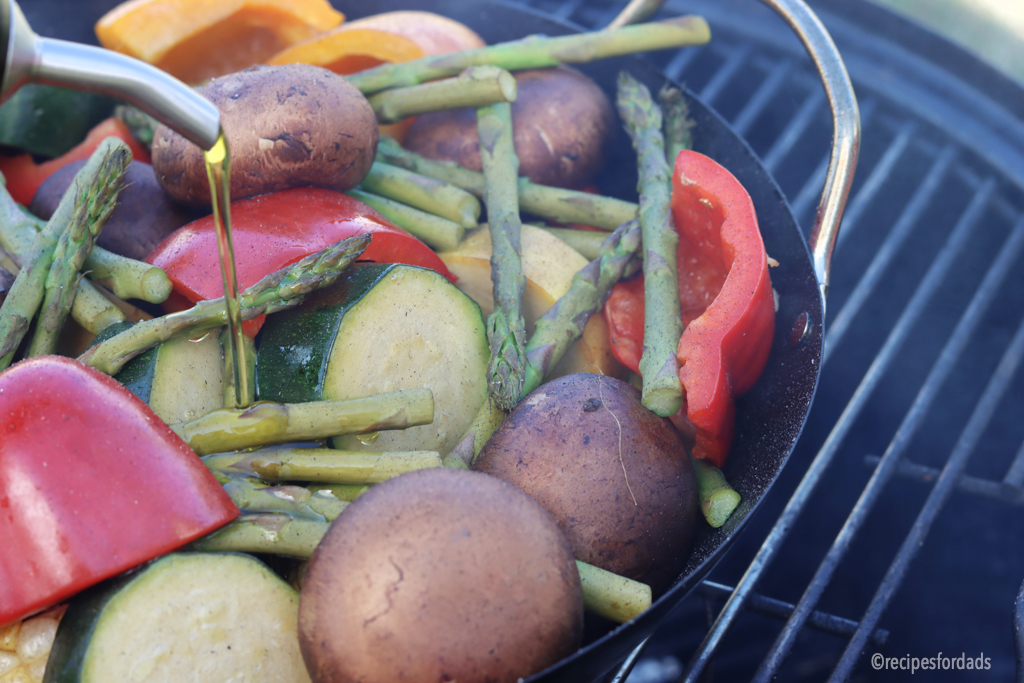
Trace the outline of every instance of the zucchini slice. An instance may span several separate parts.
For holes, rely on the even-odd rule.
[[[176,683],[183,681],[309,682],[298,645],[297,632],[298,593],[263,564],[250,556],[230,553],[179,553],[162,557],[137,572],[86,591],[72,602],[59,626],[46,669],[44,683],[107,683],[118,681],[141,683]]]
[[[225,395],[224,378],[225,363],[223,351],[216,332],[194,341],[184,338],[173,338],[129,361],[114,377],[148,405],[165,422],[172,425],[198,418],[215,409],[223,408]]]
[[[357,264],[332,287],[319,291],[298,308],[268,316],[256,360],[256,382],[258,399],[286,402],[355,398],[383,392],[424,387],[433,390],[436,416],[432,424],[401,430],[382,432],[379,437],[336,437],[334,447],[350,450],[429,450],[447,453],[456,444],[487,397],[486,374],[489,353],[483,317],[478,305],[441,275],[427,269],[398,264]]]

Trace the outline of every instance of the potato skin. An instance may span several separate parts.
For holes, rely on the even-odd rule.
[[[126,172],[118,203],[99,236],[97,244],[109,251],[138,260],[144,260],[161,241],[177,229],[208,213],[173,203],[160,186],[151,165],[133,160]],[[37,216],[48,219],[56,209],[63,194],[87,160],[83,160],[69,164],[52,175],[39,187],[29,209]]]
[[[391,683],[395,681],[482,683],[512,683],[557,662],[580,647],[583,619],[582,589],[569,545],[550,515],[520,491],[502,481],[471,471],[436,468],[401,475],[363,493],[334,521],[310,561],[302,589],[299,612],[299,643],[313,683]]]
[[[614,119],[611,103],[598,85],[581,73],[567,67],[515,72],[518,88],[517,100],[512,105],[514,144],[520,163],[519,174],[537,183],[578,189],[590,182],[605,163],[606,149]],[[481,168],[475,109],[461,109],[418,116],[402,143],[409,149],[430,158],[450,160],[479,172]]]
[[[237,199],[303,185],[315,185],[342,191],[356,186],[368,172],[374,159],[378,137],[376,118],[367,100],[346,79],[323,68],[308,65],[295,64],[279,66],[259,66],[212,80],[200,91],[218,107],[231,155],[231,198]],[[176,201],[189,206],[208,206],[211,200],[201,149],[162,125],[155,133],[152,149],[153,167],[162,186]]]
[[[473,468],[502,479],[523,490],[551,512],[570,541],[576,558],[613,572],[649,584],[656,595],[668,588],[683,568],[698,512],[697,489],[689,454],[672,424],[642,407],[638,390],[622,381],[594,374],[568,375],[541,386],[522,401],[483,448]],[[618,446],[621,427],[621,454]]]

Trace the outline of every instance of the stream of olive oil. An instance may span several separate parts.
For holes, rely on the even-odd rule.
[[[222,129],[216,143],[209,151],[204,152],[205,165],[210,184],[212,205],[227,313],[229,332],[229,352],[232,358],[234,375],[235,408],[248,408],[250,394],[248,369],[246,363],[240,308],[238,300],[239,292],[231,231],[230,206],[230,152]]]

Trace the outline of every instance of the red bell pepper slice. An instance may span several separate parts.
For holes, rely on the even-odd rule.
[[[371,243],[362,256],[363,260],[414,265],[435,270],[451,280],[456,280],[440,259],[430,248],[407,232],[395,226],[366,205],[342,193],[321,188],[301,187],[231,202],[232,232],[239,288],[244,290],[268,274],[354,234],[368,232],[373,234]],[[183,310],[198,301],[224,296],[213,219],[205,216],[169,235],[145,260],[167,272],[175,291],[163,306],[168,311]],[[265,315],[243,323],[243,330],[252,338],[262,326]]]
[[[126,124],[118,118],[110,118],[101,122],[91,129],[83,141],[60,157],[37,164],[29,153],[11,157],[0,157],[0,171],[5,177],[8,191],[17,202],[27,206],[31,202],[40,186],[54,173],[72,162],[88,158],[106,137],[117,137],[126,143],[131,150],[135,160],[150,163],[150,153],[135,140]]]
[[[724,464],[733,436],[734,398],[749,390],[763,371],[770,351],[774,332],[774,303],[765,251],[751,198],[734,176],[712,159],[691,150],[679,153],[673,173],[672,210],[679,235],[678,260],[681,306],[686,327],[677,350],[686,401],[683,409],[696,434],[693,456],[706,459],[720,467]],[[637,372],[643,348],[643,279],[639,278],[615,285],[605,308],[613,351],[619,361]]]
[[[98,582],[179,547],[222,526],[240,513],[217,481],[187,445],[141,401],[113,379],[69,358],[41,356],[18,363],[0,375],[0,625],[15,621],[65,599]]]

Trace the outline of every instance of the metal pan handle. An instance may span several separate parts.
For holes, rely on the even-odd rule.
[[[832,254],[858,159],[861,139],[860,115],[853,87],[837,48],[819,19],[802,0],[761,0],[782,16],[801,40],[819,72],[831,107],[833,120],[833,139],[831,156],[821,197],[809,239],[813,266],[824,304],[828,290]]]
[[[828,289],[831,258],[859,154],[861,133],[859,111],[851,81],[837,49],[829,34],[818,18],[802,0],[761,0],[784,18],[802,42],[819,72],[829,100],[833,118],[833,140],[831,156],[822,194],[809,240],[814,270],[824,304]],[[616,28],[644,20],[656,12],[664,0],[632,0],[606,28]]]

